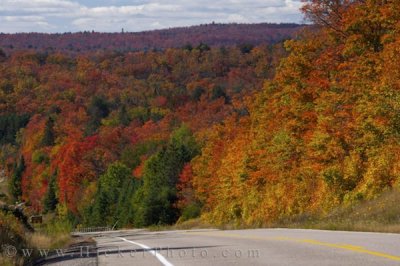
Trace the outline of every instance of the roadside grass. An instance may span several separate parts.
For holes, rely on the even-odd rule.
[[[195,219],[186,220],[188,221],[179,222],[173,226],[175,230],[179,230],[198,229],[211,229],[216,227],[204,220],[205,219],[199,218],[193,218]]]
[[[5,266],[23,265],[24,265],[23,259],[19,258],[13,258],[7,257],[7,255],[0,254],[0,265]]]
[[[39,258],[38,249],[50,249],[63,248],[72,243],[72,239],[69,233],[71,227],[69,223],[52,219],[46,224],[39,228],[33,233],[28,231],[21,222],[10,213],[0,212],[0,265],[32,265],[37,258]],[[22,250],[27,249],[34,250],[31,257],[24,257]]]
[[[336,209],[326,215],[308,214],[304,214],[292,217],[285,218],[273,224],[272,227],[298,228],[311,229],[336,230],[349,231],[379,232],[392,233],[400,233],[400,191],[396,190],[391,190],[384,193],[376,199],[359,202],[350,206],[342,207]]]
[[[51,236],[43,233],[32,233],[34,234],[27,235],[28,241],[30,244],[36,248],[45,249],[53,249],[62,248],[68,245],[71,241],[71,237],[69,234],[65,234],[55,235]]]
[[[156,225],[146,228],[150,231],[156,231],[177,230],[181,230],[202,229],[213,229],[217,227],[207,222],[203,219],[200,216],[199,218],[195,218],[184,221],[179,221],[175,224],[173,225]]]
[[[26,235],[29,234],[24,226],[11,214],[0,211],[0,246],[1,250],[0,255],[0,265],[22,265],[31,262],[31,258],[23,259],[19,251],[29,246]]]
[[[39,228],[37,228],[35,233],[30,236],[31,243],[35,243],[35,246],[39,248],[52,249],[62,248],[67,246],[71,243],[72,239],[70,232],[72,231],[73,225],[69,222],[65,220],[60,220],[53,216],[55,215],[49,215],[44,218],[45,223]]]

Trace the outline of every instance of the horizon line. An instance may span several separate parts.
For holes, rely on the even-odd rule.
[[[254,23],[240,22],[225,22],[227,23],[220,22],[216,22],[212,22],[203,24],[195,24],[187,26],[167,27],[148,30],[134,31],[124,30],[126,29],[122,27],[120,31],[101,31],[89,30],[89,29],[81,31],[76,31],[54,32],[37,32],[33,31],[7,32],[0,32],[0,35],[28,34],[42,34],[53,35],[76,34],[82,33],[86,34],[91,34],[95,33],[100,34],[122,34],[120,33],[127,34],[148,33],[167,30],[180,29],[207,26],[211,26],[234,25],[263,25],[267,24],[272,25],[291,25],[304,26],[311,25],[304,22],[303,23],[299,22],[258,22]]]

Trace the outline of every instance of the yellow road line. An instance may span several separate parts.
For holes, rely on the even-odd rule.
[[[370,250],[363,248],[365,247],[351,245],[347,244],[337,244],[319,241],[311,239],[299,239],[286,237],[282,236],[278,237],[262,237],[246,235],[242,235],[230,233],[220,232],[185,232],[185,234],[210,236],[217,237],[227,237],[245,239],[264,240],[287,241],[295,242],[328,247],[346,250],[361,253],[367,254],[378,257],[382,257],[388,259],[396,261],[400,261],[400,257],[380,252]]]

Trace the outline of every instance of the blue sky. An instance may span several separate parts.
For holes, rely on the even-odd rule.
[[[195,25],[214,22],[219,23],[227,23],[231,22],[244,23],[273,22],[302,22],[302,16],[299,11],[301,0],[204,0],[200,1],[188,0],[176,0],[172,1],[162,0],[101,0],[97,1],[83,0],[0,0],[0,32],[10,33],[19,32],[72,32],[88,30],[93,30],[103,32],[119,32],[123,28],[127,31],[138,31],[167,28],[171,27]]]

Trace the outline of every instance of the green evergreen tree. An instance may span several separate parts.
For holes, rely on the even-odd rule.
[[[136,183],[139,183],[131,178],[130,178],[126,180],[125,181],[120,191],[116,212],[116,219],[118,222],[118,226],[132,225],[134,220],[134,214],[135,212],[133,202],[133,197],[134,193],[137,188],[138,184]]]
[[[0,116],[0,144],[6,144],[8,143],[15,144],[16,136],[17,132],[22,128],[26,126],[29,121],[29,115],[28,115],[5,114]]]
[[[179,175],[185,163],[189,161],[198,154],[199,148],[189,128],[183,125],[174,132],[167,146],[162,149],[161,151],[154,155],[146,162],[143,173],[143,186],[140,192],[142,196],[139,204],[136,217],[141,216],[136,220],[137,226],[146,226],[154,224],[172,224],[178,219],[179,211],[175,206],[177,196],[176,185],[178,181]]]
[[[204,89],[200,87],[196,87],[191,96],[192,100],[197,101],[198,101],[202,98],[201,97],[205,92],[205,90]]]
[[[44,210],[47,214],[47,212],[51,212],[55,210],[57,206],[58,202],[58,200],[56,194],[56,185],[57,187],[56,180],[56,174],[55,174],[51,176],[48,186],[48,189],[44,199]]]
[[[53,146],[54,144],[55,139],[54,132],[54,123],[53,119],[49,117],[46,123],[44,131],[44,134],[41,142],[42,146]]]
[[[7,57],[5,52],[0,48],[0,61],[4,61],[6,58]]]
[[[90,217],[85,217],[84,219],[88,225],[100,226],[111,225],[118,221],[118,225],[121,226],[132,223],[133,215],[132,199],[136,188],[130,169],[120,162],[115,162],[109,166],[106,172],[99,179],[97,195],[92,208],[91,206],[86,212]]]
[[[201,43],[195,48],[202,52],[210,51],[212,49],[209,47],[210,46],[204,43]]]
[[[226,93],[225,89],[222,87],[217,85],[217,86],[214,87],[212,91],[212,97],[211,95],[212,100],[214,100],[218,99],[222,97],[225,99],[225,102],[227,105],[230,101],[229,97]]]
[[[19,162],[14,164],[14,169],[9,185],[9,189],[12,196],[15,201],[19,201],[21,199],[22,193],[22,177],[23,173],[25,170],[25,161],[23,156],[22,155],[19,161]]]
[[[99,188],[99,190],[96,196],[93,208],[91,208],[91,212],[89,212],[89,217],[85,219],[89,221],[88,225],[91,226],[104,226],[108,225],[107,221],[109,218],[109,205],[110,203],[106,193]]]
[[[90,117],[90,120],[88,124],[87,123],[86,132],[85,130],[86,135],[91,135],[95,133],[101,125],[101,120],[109,115],[110,111],[109,106],[109,104],[105,98],[100,96],[94,96],[89,104],[87,112]]]
[[[124,126],[128,126],[129,125],[131,121],[130,119],[125,105],[123,105],[120,109],[118,115],[118,119],[120,124]]]

